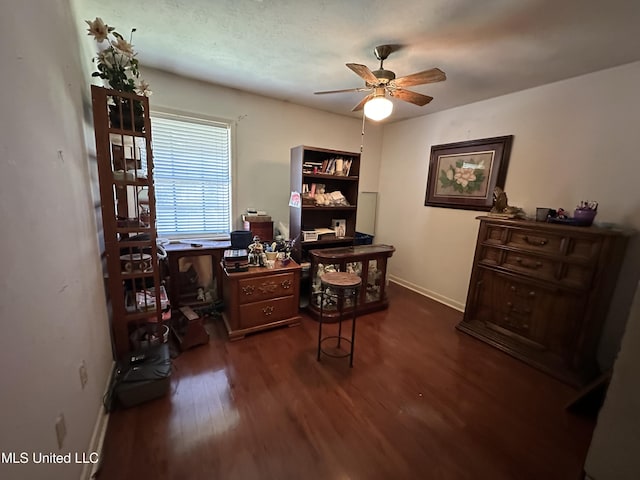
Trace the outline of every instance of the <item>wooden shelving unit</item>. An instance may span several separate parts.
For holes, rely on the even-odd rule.
[[[153,165],[148,98],[92,85],[92,101],[106,262],[108,297],[112,311],[112,334],[115,356],[120,357],[133,349],[130,339],[130,334],[150,322],[162,323],[162,305],[166,303],[161,294],[161,287],[155,224],[155,195],[152,175]]]
[[[298,146],[291,149],[290,187],[294,191],[302,193],[304,185],[325,185],[325,192],[342,192],[349,205],[333,206],[328,206],[303,203],[300,208],[296,207],[290,207],[289,225],[290,229],[290,238],[295,240],[292,255],[298,263],[310,260],[309,251],[318,248],[326,248],[352,245],[354,241],[357,210],[357,205],[360,165],[360,153],[305,146]],[[312,241],[303,241],[302,229],[325,228],[330,228],[333,219],[342,219],[346,221],[344,236],[340,238],[319,239]],[[327,174],[322,171],[322,165],[338,158],[350,164],[348,175],[335,174]],[[304,165],[314,164],[319,167],[314,170]]]

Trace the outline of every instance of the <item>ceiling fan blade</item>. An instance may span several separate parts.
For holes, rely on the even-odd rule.
[[[446,76],[444,72],[437,68],[433,68],[431,69],[398,78],[393,81],[397,87],[402,87],[418,85],[443,81],[446,80]]]
[[[401,89],[397,89],[397,90],[390,92],[389,91],[390,95],[401,100],[420,106],[424,106],[433,100],[433,97],[425,95],[415,92],[407,90]]]
[[[345,65],[349,68],[362,78],[368,83],[374,85],[378,84],[379,80],[367,66],[359,64],[352,63],[348,63]]]
[[[360,87],[358,88],[343,89],[339,90],[325,91],[314,92],[314,94],[332,94],[336,93],[357,92],[366,91],[370,90],[370,88]]]
[[[369,94],[360,101],[352,110],[353,112],[358,111],[363,109],[365,104],[372,98],[374,97],[374,94]]]

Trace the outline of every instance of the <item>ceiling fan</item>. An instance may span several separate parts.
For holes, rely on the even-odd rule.
[[[329,91],[313,92],[317,94],[328,94],[348,92],[371,92],[358,103],[351,111],[357,111],[364,108],[366,116],[375,120],[380,120],[390,115],[393,105],[386,97],[387,93],[392,97],[420,106],[424,106],[431,101],[433,97],[405,89],[405,87],[438,82],[446,80],[446,74],[438,68],[434,68],[397,78],[394,72],[383,68],[383,63],[397,47],[390,45],[382,45],[374,48],[374,54],[380,62],[379,70],[372,71],[364,65],[349,62],[345,65],[366,81],[364,87]],[[373,112],[378,106],[383,107],[379,113]]]

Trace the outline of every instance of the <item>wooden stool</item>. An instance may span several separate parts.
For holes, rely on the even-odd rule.
[[[340,358],[348,356],[350,359],[349,366],[353,367],[353,359],[355,339],[356,319],[356,310],[360,287],[362,282],[361,278],[355,274],[343,272],[331,272],[325,274],[320,277],[321,283],[321,297],[318,340],[317,359],[319,362],[321,353],[333,357]],[[326,302],[333,298],[336,302],[336,307],[339,314],[338,325],[338,334],[324,337],[322,335],[324,310]],[[342,323],[345,306],[345,301],[351,299],[352,321],[351,339],[342,336]],[[336,338],[336,352],[330,352],[321,348],[324,341]],[[350,352],[341,351],[341,341],[350,343]]]

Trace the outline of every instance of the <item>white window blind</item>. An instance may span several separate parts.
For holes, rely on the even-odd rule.
[[[228,235],[231,227],[231,190],[230,125],[198,119],[171,115],[151,114],[152,132],[157,225],[157,231],[159,236]]]

